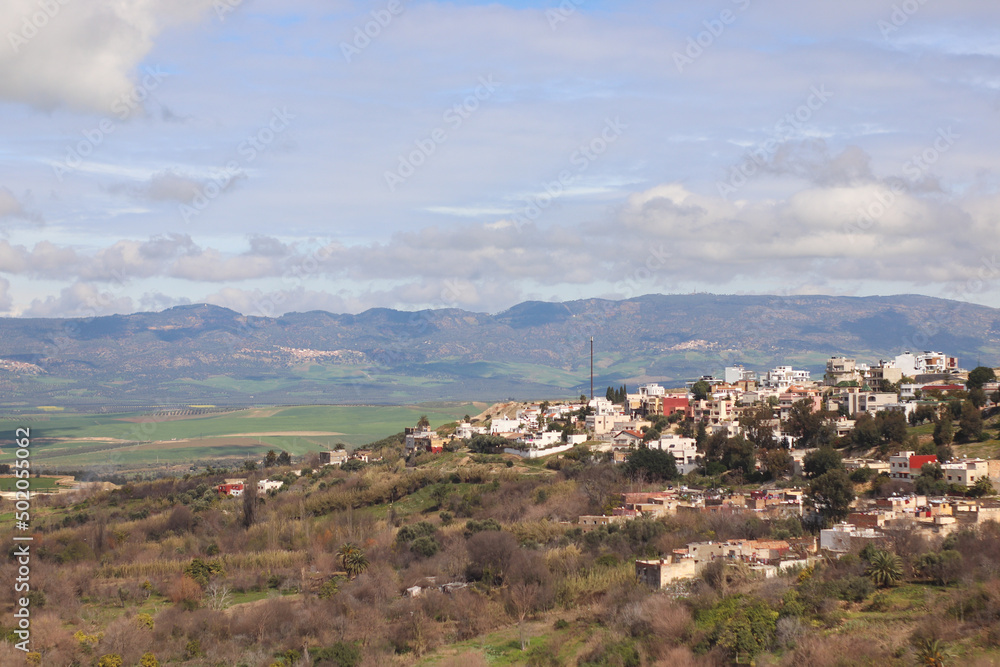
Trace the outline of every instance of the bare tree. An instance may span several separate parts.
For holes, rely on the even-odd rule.
[[[518,624],[521,650],[526,650],[528,639],[524,623],[527,617],[535,610],[541,589],[540,584],[518,581],[509,587],[507,591],[507,599],[509,607],[518,620]]]
[[[229,587],[219,582],[212,582],[207,589],[206,593],[209,599],[209,603],[212,609],[217,610],[222,610],[228,607],[232,601],[232,596]]]

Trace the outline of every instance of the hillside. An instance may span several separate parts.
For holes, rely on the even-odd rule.
[[[776,667],[933,664],[990,665],[1000,657],[997,523],[976,524],[944,538],[905,528],[890,531],[873,552],[814,558],[810,564],[765,578],[743,564],[709,564],[699,575],[656,593],[636,578],[635,559],[664,557],[693,542],[737,540],[794,540],[808,528],[798,515],[765,518],[727,513],[684,512],[589,528],[577,523],[579,516],[609,511],[623,490],[662,489],[665,482],[649,486],[582,448],[559,458],[529,461],[462,450],[402,461],[400,438],[388,438],[376,450],[382,461],[343,469],[306,467],[300,477],[287,467],[253,471],[215,470],[56,497],[34,496],[31,512],[31,664],[303,666],[430,665],[461,667],[524,665],[599,667],[756,664]],[[13,626],[14,590],[6,586],[0,593],[9,620],[0,623],[0,665],[25,664]],[[221,496],[215,488],[227,478],[250,474],[284,482],[259,498]],[[878,587],[868,561],[885,552],[900,571]],[[720,480],[691,476],[687,488],[719,488]],[[0,536],[9,545],[15,533],[12,513],[7,513]],[[2,566],[13,581],[16,565],[12,554]],[[871,494],[874,484],[858,484],[857,492]]]
[[[993,308],[919,296],[867,297],[714,296],[700,295],[650,295],[624,301],[586,300],[558,303],[527,302],[495,315],[451,309],[414,312],[374,309],[354,316],[320,312],[294,313],[275,318],[251,317],[205,304],[161,311],[78,320],[0,318],[0,395],[6,408],[46,405],[84,407],[137,407],[194,404],[229,405],[311,403],[397,404],[425,400],[493,399],[575,395],[589,389],[589,338],[595,337],[597,386],[651,380],[675,384],[736,362],[763,370],[781,361],[819,371],[830,354],[848,354],[872,360],[911,348],[935,348],[959,356],[964,366],[1000,363],[1000,311]]]

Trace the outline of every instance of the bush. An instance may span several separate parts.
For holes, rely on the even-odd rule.
[[[413,541],[411,545],[411,550],[425,557],[430,557],[434,555],[440,550],[440,546],[435,538],[428,536],[422,536]]]
[[[361,651],[356,645],[343,642],[338,642],[328,647],[311,649],[309,653],[316,666],[327,665],[339,667],[355,667],[361,663]]]
[[[862,576],[850,576],[830,582],[831,594],[844,601],[860,603],[867,599],[875,590],[875,586],[870,578]]]
[[[501,525],[494,519],[490,518],[482,521],[474,520],[467,521],[464,533],[466,538],[478,533],[488,531],[501,531],[502,529]]]
[[[424,521],[418,523],[402,527],[397,534],[396,539],[397,543],[403,544],[411,542],[418,538],[433,535],[435,531],[434,526],[428,522]]]

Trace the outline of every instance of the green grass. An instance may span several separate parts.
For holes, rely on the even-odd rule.
[[[359,446],[402,431],[404,427],[414,425],[419,417],[426,414],[434,427],[452,422],[466,414],[478,414],[486,405],[464,403],[439,403],[428,406],[305,406],[196,415],[173,421],[152,415],[123,414],[103,415],[65,413],[44,415],[44,420],[22,422],[31,426],[32,450],[36,458],[62,467],[98,464],[148,464],[242,457],[261,454],[273,448],[300,455],[341,443],[352,446]],[[249,437],[246,445],[213,445],[204,439],[256,433],[290,433],[317,432],[341,435],[281,435]],[[135,442],[170,442],[197,439],[197,445],[185,449],[184,443],[160,448],[136,447]],[[13,450],[6,450],[0,456],[0,462],[12,462]],[[11,436],[17,421],[11,420]],[[140,422],[127,420],[141,418]]]
[[[29,489],[33,491],[48,491],[56,489],[56,478],[44,477],[32,477],[30,480],[30,485]],[[18,480],[15,478],[0,478],[0,491],[4,492],[8,492],[17,490],[15,485]]]

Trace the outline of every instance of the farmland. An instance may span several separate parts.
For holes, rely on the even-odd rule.
[[[0,417],[0,463],[12,463],[14,430],[21,425],[31,427],[32,461],[35,467],[45,470],[98,468],[117,473],[137,472],[160,466],[170,468],[227,463],[250,457],[259,457],[270,449],[281,450],[300,456],[339,444],[356,447],[401,431],[426,414],[434,427],[460,419],[466,414],[477,414],[488,406],[483,403],[435,403],[409,406],[310,406],[216,411],[196,409],[156,413],[85,414],[51,410],[17,417]]]

